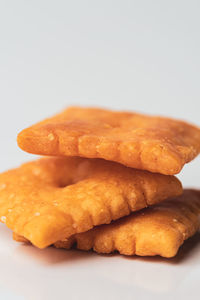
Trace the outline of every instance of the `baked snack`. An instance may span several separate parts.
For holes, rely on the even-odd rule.
[[[75,235],[66,240],[55,243],[55,247],[70,249],[76,242],[76,248],[84,250],[88,250],[92,249],[99,253],[110,253],[116,250],[125,255],[153,256],[158,255],[165,257],[172,257],[176,255],[180,247],[188,238],[192,236],[198,231],[200,224],[200,191],[190,190],[185,190],[183,195],[175,199],[163,202],[152,207],[147,208],[116,221],[108,225],[102,225],[87,232]]]
[[[16,169],[8,171],[0,175],[0,220],[4,223],[16,233],[31,241],[37,247],[42,248],[77,233],[86,231],[97,225],[103,224],[107,224],[132,212],[161,201],[168,197],[176,196],[182,193],[182,187],[180,182],[175,177],[158,174],[153,174],[146,171],[141,171],[128,168],[119,164],[98,159],[93,159],[57,157],[45,158],[27,163]]]
[[[99,253],[110,253],[118,250],[120,254],[128,255],[151,256],[159,255],[165,257],[172,257],[176,255],[180,246],[184,243],[184,241],[193,235],[198,231],[200,224],[200,191],[190,190],[185,190],[183,195],[175,199],[168,200],[151,207],[141,210],[119,220],[115,221],[108,225],[102,225],[94,228],[86,232],[76,234],[67,239],[59,241],[54,244],[55,247],[69,249],[74,245],[79,249],[87,251],[91,249]],[[13,237],[16,241],[21,242],[28,243],[29,241],[23,237],[13,233]]]
[[[117,162],[133,168],[141,169],[164,174],[171,175],[179,173],[184,165],[190,161],[198,155],[200,151],[200,129],[184,122],[162,117],[149,116],[135,113],[123,112],[115,112],[107,110],[92,108],[71,107],[59,114],[43,121],[22,131],[18,136],[18,144],[21,149],[34,154],[64,156],[78,156],[90,158],[101,158]]]

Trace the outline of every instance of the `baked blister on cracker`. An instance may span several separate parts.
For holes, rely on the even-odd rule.
[[[116,163],[98,159],[89,159],[74,157],[53,157],[51,158],[45,158],[27,163],[16,169],[0,174],[0,220],[10,228],[17,234],[22,236],[39,248],[44,248],[58,241],[80,232],[87,231],[95,226],[102,224],[109,224],[112,220],[116,220],[133,212],[162,201],[167,198],[182,194],[182,186],[178,179],[173,176],[169,176],[132,169]]]
[[[128,112],[117,112],[94,108],[89,108],[71,107],[61,113],[43,121],[22,131],[18,136],[18,145],[24,150],[31,153],[44,155],[69,156],[78,156],[90,158],[101,158],[117,162],[133,168],[141,169],[168,175],[176,174],[180,172],[185,163],[188,163],[198,155],[200,151],[200,129],[185,122],[163,117],[151,116]]]
[[[182,196],[180,196],[175,199],[168,200],[151,207],[141,210],[119,220],[115,221],[108,225],[102,225],[94,228],[86,232],[74,235],[67,239],[55,243],[54,247],[69,249],[75,245],[79,249],[87,251],[91,249],[99,253],[110,253],[117,251],[124,255],[154,256],[158,255],[169,258],[176,255],[180,247],[188,238],[192,236],[198,231],[200,224],[200,191],[190,190],[185,190]],[[27,243],[28,241],[19,235],[13,234],[13,238],[17,241]]]

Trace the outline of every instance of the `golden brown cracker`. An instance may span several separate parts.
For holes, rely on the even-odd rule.
[[[26,244],[30,243],[27,239],[22,236],[19,235],[14,232],[13,233],[13,240],[18,241],[16,242],[26,243]]]
[[[184,122],[162,117],[149,116],[136,113],[118,112],[100,109],[90,108],[71,107],[59,114],[22,131],[18,136],[18,143],[21,148],[26,151],[35,154],[50,155],[80,156],[90,158],[101,158],[118,162],[130,167],[171,175],[179,173],[185,163],[190,161],[200,153],[200,129]]]
[[[16,233],[31,241],[37,247],[42,248],[77,233],[86,231],[97,225],[106,224],[123,216],[127,215],[131,212],[159,202],[165,199],[182,193],[182,187],[180,182],[175,177],[158,174],[152,174],[146,171],[142,171],[131,169],[116,163],[98,159],[70,158],[63,157],[63,158],[56,157],[54,158],[44,158],[33,162],[27,163],[16,169],[0,174],[0,219],[4,223]]]
[[[116,250],[125,255],[151,256],[158,255],[165,257],[172,257],[176,255],[180,246],[182,245],[184,241],[193,235],[198,231],[200,224],[200,192],[192,190],[185,190],[183,195],[175,199],[163,202],[152,207],[146,208],[138,212],[133,213],[129,216],[123,218],[108,225],[102,225],[86,232],[74,235],[68,239],[55,243],[55,247],[69,249],[75,244],[78,249],[84,250],[88,250],[92,249],[99,253],[110,253]],[[15,238],[19,240],[20,236]]]

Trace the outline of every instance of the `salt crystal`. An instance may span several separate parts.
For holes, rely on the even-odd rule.
[[[55,136],[51,133],[48,135],[48,139],[51,141],[53,141],[55,138]]]
[[[40,214],[41,213],[37,212],[36,211],[35,216],[40,216]]]
[[[6,222],[6,216],[1,216],[0,220],[4,223]]]
[[[5,183],[1,183],[3,184],[0,184],[0,190],[2,190],[6,188],[6,184]]]

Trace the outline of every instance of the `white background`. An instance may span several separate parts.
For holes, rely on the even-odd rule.
[[[101,106],[115,109],[134,110],[147,113],[165,115],[186,120],[199,125],[200,95],[200,1],[159,0],[147,1],[76,0],[72,1],[18,0],[0,0],[0,139],[1,143],[0,154],[0,172],[18,165],[22,162],[31,159],[32,155],[26,154],[17,148],[16,141],[17,132],[31,124],[55,113],[69,105]],[[195,295],[200,277],[198,247],[195,240],[193,250],[188,252],[185,258],[177,263],[160,260],[126,259],[118,256],[108,257],[72,252],[66,252],[50,249],[42,251],[12,243],[10,233],[1,226],[0,253],[1,264],[0,285],[0,299],[53,299],[57,298],[82,299],[132,299],[136,297],[142,299],[183,298],[190,295],[190,299],[198,299]],[[199,187],[199,158],[185,168],[179,177],[185,186]]]

